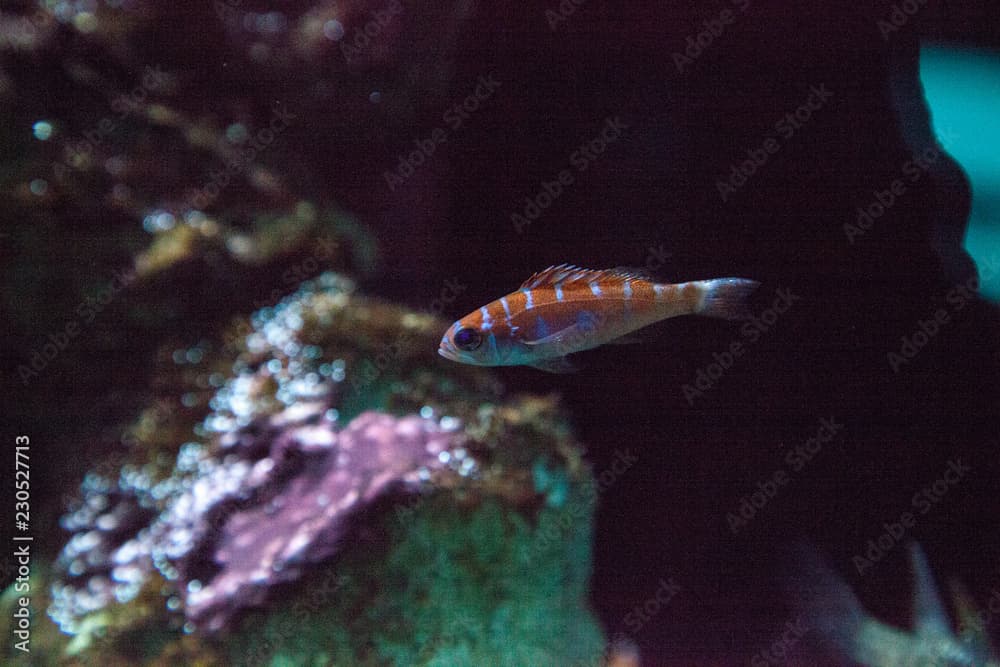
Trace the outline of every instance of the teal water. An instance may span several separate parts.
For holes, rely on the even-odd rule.
[[[941,44],[927,44],[922,47],[920,70],[936,136],[949,136],[947,149],[965,170],[971,182],[973,197],[971,214],[965,242],[966,249],[976,262],[980,275],[982,296],[1000,303],[1000,121],[1000,53],[982,50],[963,49]]]

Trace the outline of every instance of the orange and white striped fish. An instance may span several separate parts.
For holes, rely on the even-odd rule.
[[[661,285],[642,272],[628,269],[592,270],[564,264],[550,267],[533,275],[518,290],[474,311],[451,325],[441,340],[438,354],[453,361],[482,366],[526,365],[550,372],[567,372],[575,369],[565,356],[612,342],[629,342],[623,338],[634,331],[669,317],[692,314],[737,320],[748,314],[747,298],[760,285],[757,281],[741,278],[724,278]]]

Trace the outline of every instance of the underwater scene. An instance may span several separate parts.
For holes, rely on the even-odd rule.
[[[0,666],[673,667],[1000,666],[1000,9],[991,3],[897,0],[851,3],[710,0],[630,5],[593,0],[516,3],[359,0],[11,0],[0,4],[0,221],[4,410],[0,473]]]

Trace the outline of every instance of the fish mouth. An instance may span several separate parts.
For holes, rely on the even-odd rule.
[[[438,354],[447,359],[458,362],[461,361],[457,350],[447,339],[443,339],[439,345]]]

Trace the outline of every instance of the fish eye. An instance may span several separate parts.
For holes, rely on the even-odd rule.
[[[477,330],[470,328],[462,328],[455,333],[453,339],[456,347],[464,351],[473,351],[479,347],[482,341],[482,337]]]

